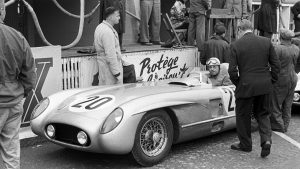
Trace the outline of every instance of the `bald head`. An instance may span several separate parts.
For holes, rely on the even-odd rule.
[[[243,31],[249,30],[253,30],[252,22],[251,21],[246,19],[242,19],[238,24],[237,26],[239,30],[240,29]]]

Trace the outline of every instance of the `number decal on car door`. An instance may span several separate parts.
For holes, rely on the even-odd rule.
[[[98,108],[102,107],[108,103],[114,101],[114,96],[108,95],[104,95],[100,96],[93,96],[85,98],[78,99],[71,103],[70,106],[70,110],[73,111],[85,111],[94,110]]]
[[[222,89],[225,93],[229,93],[230,96],[229,101],[228,108],[228,112],[235,110],[234,109],[233,104],[232,106],[232,102],[233,98],[232,100],[233,96],[233,91],[227,88],[222,88]]]
[[[223,99],[224,105],[226,108],[228,112],[233,112],[235,109],[235,100],[234,93],[235,87],[233,86],[226,86],[226,87],[224,86],[219,88],[223,95]]]

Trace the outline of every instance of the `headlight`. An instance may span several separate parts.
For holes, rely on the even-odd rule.
[[[41,101],[40,102],[40,103],[36,105],[31,115],[31,120],[35,119],[37,117],[42,113],[43,113],[48,106],[50,102],[49,98],[45,97],[47,98],[45,98]]]
[[[47,126],[46,131],[47,135],[51,138],[53,138],[55,135],[55,127],[54,126],[50,124],[50,125]]]
[[[293,101],[296,101],[294,102],[299,101],[300,97],[299,93],[294,93]]]
[[[118,126],[118,125],[121,121],[123,117],[123,110],[120,108],[118,108],[114,110],[106,119],[101,129],[100,133],[103,134],[107,133],[111,131]]]
[[[85,145],[87,143],[88,139],[87,134],[85,132],[81,131],[79,132],[78,132],[77,136],[77,140],[81,145]]]

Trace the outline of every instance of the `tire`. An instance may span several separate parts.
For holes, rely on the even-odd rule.
[[[133,157],[136,161],[138,163],[143,166],[152,166],[158,163],[163,160],[163,158],[167,156],[171,148],[173,140],[173,125],[171,120],[168,114],[162,110],[155,110],[144,115],[140,122],[139,122],[135,136],[134,147],[133,145],[132,153]]]

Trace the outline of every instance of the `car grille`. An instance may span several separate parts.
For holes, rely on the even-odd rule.
[[[84,131],[79,128],[69,125],[58,123],[52,123],[52,124],[55,128],[55,137],[53,139],[58,141],[66,143],[75,145],[82,146],[86,147],[90,145],[90,139],[88,135],[88,140],[86,144],[85,145],[81,145],[77,140],[77,136],[78,132],[82,131]]]

